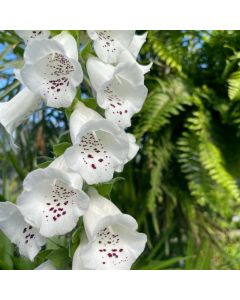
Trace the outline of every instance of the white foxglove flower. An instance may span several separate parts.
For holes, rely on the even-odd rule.
[[[113,122],[122,128],[128,128],[131,124],[131,117],[136,113],[140,111],[147,95],[148,91],[144,84],[144,75],[138,66],[135,62],[134,58],[130,55],[132,58],[128,62],[119,64],[115,68],[102,62],[98,58],[92,57],[87,60],[87,69],[91,83],[96,92],[96,97],[98,105],[105,110],[105,117]]]
[[[98,57],[103,61],[107,63],[117,63],[118,61],[119,56],[123,50],[127,49],[130,45],[134,37],[135,30],[105,30],[93,31],[89,30],[88,33],[89,37],[94,41],[93,44],[94,49]]]
[[[48,260],[46,261],[40,265],[36,268],[34,269],[37,270],[56,270],[56,269],[50,260]]]
[[[79,103],[70,118],[70,132],[73,146],[67,149],[64,154],[64,157],[69,168],[76,172],[78,172],[88,184],[95,184],[112,180],[114,171],[124,164],[128,157],[129,151],[129,142],[127,134],[112,122],[103,118],[96,112],[86,107],[81,103]]]
[[[145,42],[146,42],[147,32],[141,35],[139,35],[135,34],[133,39],[131,43],[128,48],[128,51],[132,54],[135,59],[137,59],[138,53],[139,55],[140,50]]]
[[[126,50],[122,52],[119,58],[119,62],[122,63],[130,63],[130,62],[135,64],[136,65],[143,75],[149,72],[151,68],[153,63],[152,62],[147,65],[142,65],[137,62],[132,54],[127,50]]]
[[[28,174],[23,183],[24,190],[17,200],[19,208],[27,221],[32,225],[37,228],[42,235],[47,237],[51,237],[55,235],[62,235],[71,231],[76,225],[80,216],[84,215],[84,214],[88,208],[89,200],[87,195],[82,190],[82,179],[80,175],[68,171],[66,168],[63,157],[60,157],[46,168],[36,170]]]
[[[41,96],[43,100],[45,100],[48,106],[57,108],[70,106],[76,94],[76,87],[83,81],[83,75],[81,67],[78,61],[78,50],[76,41],[71,35],[65,32],[63,32],[51,39],[35,40],[28,45],[24,53],[24,58],[25,64],[20,73],[23,82],[32,92]]]
[[[0,228],[6,236],[10,239],[12,243],[16,244],[19,249],[19,253],[33,261],[35,257],[41,249],[42,246],[46,243],[46,239],[40,235],[38,231],[25,221],[23,216],[16,205],[15,205],[10,202],[0,202]]]
[[[83,218],[86,235],[81,242],[73,257],[73,269],[93,269],[98,270],[103,269],[107,270],[120,269],[130,269],[133,263],[144,250],[147,238],[145,234],[136,232],[138,226],[136,220],[129,215],[123,214],[121,212],[112,202],[99,195],[95,189],[91,188],[89,189],[90,202],[89,211],[85,214]]]
[[[0,103],[0,124],[2,124],[9,135],[10,135],[13,146],[15,146],[13,140],[13,134],[16,128],[31,114],[40,106],[40,97],[33,93],[27,88],[25,88],[9,101]]]
[[[137,58],[142,47],[145,42],[146,42],[147,32],[145,34],[139,35],[135,34],[133,39],[130,45],[127,50],[122,51],[119,57],[119,63],[129,62],[134,63],[140,69],[143,74],[145,74],[149,72],[152,66],[152,62],[147,65],[142,65],[137,62]]]
[[[122,172],[125,164],[131,160],[135,157],[139,149],[139,147],[136,143],[136,139],[134,135],[129,133],[127,133],[128,140],[129,144],[129,148],[128,155],[126,159],[123,164],[124,165],[119,166],[116,170],[116,172]]]
[[[30,44],[32,41],[36,40],[40,40],[48,38],[50,36],[50,32],[47,30],[16,30],[17,35],[21,37],[24,41],[26,45]]]

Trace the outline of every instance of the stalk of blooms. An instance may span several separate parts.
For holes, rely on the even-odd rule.
[[[0,122],[10,136],[12,145],[13,147],[17,147],[14,143],[13,134],[16,128],[31,114],[40,106],[41,101],[39,96],[31,92],[28,88],[25,88],[19,92],[15,97],[11,99],[11,101],[0,103]]]
[[[80,175],[69,171],[64,161],[64,157],[60,157],[44,169],[38,169],[28,174],[23,183],[24,190],[17,200],[17,203],[19,208],[27,222],[38,229],[43,236],[50,237],[57,235],[62,235],[71,231],[76,225],[80,216],[81,216],[87,211],[89,202],[88,196],[82,191],[82,179]]]
[[[121,269],[130,269],[133,263],[144,250],[147,238],[145,234],[137,232],[137,223],[135,219],[129,215],[123,214],[121,212],[112,202],[99,195],[95,189],[91,188],[89,190],[90,204],[88,212],[83,216],[84,225],[86,233],[81,242],[74,255],[72,268],[75,270],[82,269],[91,269],[98,270],[102,269],[106,270]]]
[[[93,42],[94,48],[99,58],[90,57],[87,62],[87,69],[93,90],[96,95],[98,105],[105,110],[105,118],[79,101],[70,117],[70,134],[73,145],[66,150],[64,154],[56,159],[46,169],[40,169],[30,172],[23,182],[23,191],[17,200],[17,205],[8,202],[0,204],[0,229],[15,243],[19,246],[20,253],[33,260],[40,249],[46,242],[45,237],[68,234],[77,224],[79,217],[83,216],[83,220],[85,231],[80,245],[74,254],[73,263],[73,269],[130,269],[133,263],[144,250],[146,242],[146,234],[136,232],[138,226],[136,220],[129,215],[123,213],[109,200],[99,195],[95,188],[88,188],[88,195],[82,191],[83,181],[90,185],[106,182],[112,179],[114,172],[121,172],[125,164],[137,154],[139,148],[133,135],[123,130],[131,125],[131,117],[141,109],[147,95],[147,89],[144,84],[144,74],[149,71],[151,65],[141,66],[136,60],[142,46],[146,39],[146,35],[134,35],[134,31],[87,31]],[[0,122],[11,136],[17,126],[33,111],[39,106],[42,99],[51,107],[67,107],[71,105],[76,93],[76,89],[83,79],[82,69],[78,61],[78,50],[76,42],[73,37],[65,32],[49,40],[49,31],[18,31],[19,36],[23,38],[27,46],[24,55],[24,68],[15,72],[16,76],[25,87],[18,95],[8,102],[0,104]],[[51,261],[47,260],[35,270],[51,270],[56,269]]]
[[[37,270],[56,270],[56,269],[50,260],[48,260],[46,261],[40,265],[36,268],[34,269]]]
[[[26,45],[30,44],[32,41],[36,40],[40,40],[48,38],[50,36],[50,32],[47,30],[16,30],[15,32],[23,39]]]
[[[70,118],[70,133],[73,145],[64,152],[64,157],[69,168],[75,172],[79,172],[85,181],[89,184],[95,184],[108,181],[113,178],[113,173],[123,166],[129,159],[129,158],[136,149],[135,141],[130,138],[126,133],[113,123],[110,121],[105,119],[96,112],[79,103],[76,107]]]
[[[103,61],[107,63],[117,63],[118,61],[119,56],[123,50],[127,49],[131,44],[133,40],[135,31],[133,30],[103,30],[93,31],[89,30],[88,33],[89,37],[94,41],[93,44],[94,50],[95,50],[98,57]]]
[[[113,122],[122,128],[128,128],[131,124],[131,117],[136,113],[140,111],[147,95],[148,91],[144,84],[144,76],[141,70],[135,62],[134,58],[130,54],[131,58],[128,62],[118,64],[116,67],[103,63],[99,58],[93,57],[89,58],[87,62],[87,69],[91,83],[96,93],[96,97],[98,105],[105,110],[105,117]]]
[[[65,32],[63,32],[51,39],[34,40],[25,48],[24,57],[25,64],[20,73],[23,82],[32,92],[41,96],[41,98],[45,100],[48,106],[59,108],[60,107],[67,107],[71,105],[76,93],[76,87],[83,81],[83,75],[81,67],[78,61],[78,50],[76,41],[71,35]]]
[[[18,207],[10,202],[0,202],[0,228],[4,233],[11,241],[13,243],[17,245],[19,249],[20,254],[28,258],[33,261],[35,256],[37,255],[41,248],[46,242],[46,239],[40,235],[36,228],[34,228],[24,220],[24,218],[20,211]]]

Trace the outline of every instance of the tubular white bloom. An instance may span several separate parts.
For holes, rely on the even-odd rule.
[[[92,57],[87,60],[87,69],[91,83],[96,92],[98,105],[105,110],[105,117],[113,122],[122,128],[128,128],[131,124],[131,117],[136,113],[140,111],[147,95],[148,91],[144,84],[144,76],[141,70],[136,63],[134,59],[118,65],[114,68],[111,66],[102,62],[97,58]]]
[[[31,114],[39,107],[40,103],[40,97],[33,93],[27,88],[25,88],[9,101],[0,103],[0,124],[2,124],[7,132],[10,136],[13,146],[15,146],[13,140],[13,134],[16,128]]]
[[[34,269],[37,270],[56,270],[56,269],[50,260],[48,260],[46,261],[40,265],[36,268]]]
[[[15,205],[10,202],[0,202],[0,228],[3,232],[11,241],[13,243],[17,245],[19,249],[19,253],[33,261],[35,256],[37,255],[41,248],[46,242],[46,239],[40,235],[38,231],[25,221],[23,216],[16,205]]]
[[[146,42],[147,34],[147,32],[141,35],[139,35],[135,34],[133,39],[131,43],[128,48],[128,51],[132,54],[135,59],[137,59],[138,53],[139,55],[140,50],[145,42]]]
[[[105,30],[93,31],[89,30],[88,33],[89,37],[94,41],[93,44],[94,50],[95,50],[98,57],[103,61],[107,63],[117,63],[119,56],[123,50],[128,48],[133,40],[135,31],[133,30]]]
[[[63,157],[60,157],[46,168],[36,170],[28,174],[23,183],[24,190],[17,200],[18,207],[24,216],[27,222],[36,227],[43,236],[50,237],[57,235],[62,235],[71,231],[76,225],[80,216],[84,215],[88,208],[89,202],[88,196],[82,191],[82,178],[77,174],[67,171]]]
[[[151,68],[153,63],[149,63],[148,65],[142,65],[137,62],[131,53],[127,50],[126,50],[122,52],[119,58],[119,62],[121,63],[125,63],[130,62],[135,64],[141,72],[143,75],[149,72]]]
[[[35,40],[28,45],[24,53],[24,58],[25,64],[20,73],[23,82],[32,92],[40,95],[46,102],[48,106],[59,108],[60,107],[67,107],[71,105],[76,93],[76,87],[82,82],[83,78],[82,68],[78,61],[78,53],[77,44],[74,38],[69,33],[63,32],[52,39]]]
[[[64,154],[64,157],[69,168],[76,172],[78,172],[88,184],[95,184],[108,181],[113,178],[113,173],[127,160],[129,151],[129,142],[127,134],[112,122],[103,118],[96,112],[86,107],[81,103],[79,103],[70,118],[70,132],[73,146],[67,149]]]
[[[112,202],[99,195],[95,189],[89,188],[90,204],[89,209],[83,218],[86,235],[81,242],[74,255],[72,268],[75,270],[82,269],[93,269],[98,270],[102,269],[106,270],[121,269],[130,269],[133,263],[144,250],[147,238],[145,234],[136,232],[138,226],[136,220],[129,215],[123,214],[121,212]]]
[[[32,41],[36,40],[40,40],[48,38],[50,36],[50,32],[47,30],[16,30],[15,32],[23,39],[26,45],[29,45]]]
[[[129,143],[129,150],[128,155],[123,165],[119,166],[116,170],[116,172],[122,172],[124,167],[124,164],[125,164],[131,160],[135,157],[139,149],[139,147],[136,143],[136,139],[134,135],[129,133],[127,133],[127,135]]]

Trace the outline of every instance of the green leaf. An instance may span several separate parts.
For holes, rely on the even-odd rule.
[[[50,30],[51,36],[53,37],[61,33],[63,31],[61,30]]]
[[[91,98],[87,98],[85,99],[81,99],[81,100],[84,104],[85,105],[89,108],[94,109],[92,110],[96,110],[97,106],[98,106],[96,100],[97,99]]]
[[[22,256],[18,256],[20,257],[15,257],[13,258],[14,262],[14,269],[19,270],[31,270],[35,268],[36,266],[36,261],[33,262],[26,258]]]
[[[48,161],[41,163],[37,165],[37,168],[44,168],[48,167],[51,163],[53,161]]]
[[[70,269],[71,267],[71,260],[68,254],[68,250],[66,248],[62,248],[60,249],[54,250],[49,254],[47,258],[51,261],[56,268],[62,270]]]
[[[83,229],[83,223],[82,223],[83,221],[81,217],[78,222],[78,226],[77,227],[74,231],[72,235],[71,241],[69,247],[69,255],[72,259],[73,257],[73,256],[76,250],[80,243],[81,235],[81,233]]]
[[[110,181],[106,183],[95,185],[94,186],[102,196],[109,196],[115,183],[122,180],[125,180],[125,178],[121,177],[117,177],[115,178]]]
[[[55,236],[51,238],[49,238],[48,237],[47,242],[46,249],[49,250],[55,250],[61,248],[66,248],[67,246],[67,241],[65,236]]]
[[[140,268],[140,269],[145,270],[160,270],[169,269],[171,267],[175,268],[174,267],[174,265],[178,264],[183,261],[192,258],[190,257],[175,257],[170,259],[161,261],[155,260],[150,261],[148,264],[141,267]]]
[[[89,55],[90,54],[94,54],[93,48],[92,47],[92,43],[90,42],[88,42],[84,47],[81,52],[81,55],[84,61],[86,61]]]
[[[38,260],[40,260],[45,261],[52,252],[54,250],[50,249],[46,249],[48,250],[43,250],[39,252],[36,258]]]
[[[14,247],[13,245],[7,237],[0,231],[0,268],[2,269],[6,269],[10,270],[13,269],[13,262],[12,260],[14,252]]]
[[[67,142],[62,142],[64,143],[58,143],[60,144],[53,145],[53,152],[56,157],[58,157],[64,153],[67,148],[71,146],[71,143]]]
[[[69,131],[65,131],[67,132],[62,133],[59,138],[59,142],[61,143],[66,142],[71,143],[71,139]]]

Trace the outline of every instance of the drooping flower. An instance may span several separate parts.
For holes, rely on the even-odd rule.
[[[40,95],[42,99],[46,102],[48,106],[59,108],[60,107],[67,107],[71,105],[76,93],[76,87],[82,82],[83,76],[82,69],[78,61],[78,50],[76,41],[71,35],[65,32],[63,32],[51,39],[33,40],[26,48],[24,54],[24,60],[25,64],[20,73],[23,83],[34,93]]]
[[[0,228],[6,236],[10,239],[12,243],[16,244],[19,249],[19,253],[33,261],[35,256],[37,255],[41,248],[46,242],[46,239],[40,235],[36,228],[34,228],[24,220],[24,218],[17,206],[10,202],[0,202]]]
[[[0,122],[10,136],[11,142],[13,147],[17,147],[14,143],[13,133],[18,126],[31,114],[39,107],[40,103],[40,97],[33,93],[27,88],[22,89],[15,97],[10,100],[12,101],[4,102],[0,103]]]
[[[135,219],[129,215],[124,214],[109,200],[99,195],[95,189],[89,188],[90,204],[89,209],[83,218],[85,231],[86,233],[75,253],[73,259],[73,269],[91,269],[98,270],[102,269],[106,270],[121,269],[130,269],[133,263],[144,250],[147,238],[145,234],[137,232],[137,223]]]
[[[70,118],[70,132],[73,146],[67,149],[64,154],[64,157],[69,168],[76,172],[79,172],[85,181],[89,184],[95,184],[112,180],[114,171],[117,171],[128,159],[130,151],[129,136],[111,121],[105,119],[96,112],[88,108],[80,102],[76,107]]]
[[[151,68],[153,63],[152,62],[147,65],[143,65],[137,62],[133,55],[127,50],[126,50],[122,52],[119,59],[120,63],[127,63],[131,62],[131,63],[136,65],[143,75],[144,75],[149,72]]]
[[[139,147],[136,143],[136,139],[134,135],[133,134],[127,133],[127,135],[129,146],[128,156],[127,157],[123,164],[119,166],[116,170],[116,172],[122,172],[125,164],[133,159],[136,155],[139,149]]]
[[[47,30],[16,30],[17,35],[19,35],[24,41],[26,45],[30,44],[32,41],[36,40],[40,40],[48,38],[50,36],[50,32]]]
[[[55,266],[54,266],[50,260],[48,260],[46,261],[40,265],[36,268],[34,269],[37,270],[56,270]]]
[[[147,32],[143,33],[145,34],[139,35],[135,34],[131,43],[128,48],[128,51],[132,54],[135,59],[137,59],[138,53],[139,55],[140,50],[145,42],[146,42],[147,34]]]
[[[94,50],[95,50],[98,57],[103,61],[107,63],[117,63],[118,61],[119,56],[123,50],[127,49],[130,45],[134,37],[135,30],[103,30],[93,31],[89,30],[88,33],[89,37],[94,41],[93,44]]]
[[[89,200],[87,195],[82,190],[82,179],[80,175],[69,171],[66,166],[63,157],[59,157],[45,169],[38,169],[28,174],[23,183],[24,190],[17,200],[18,207],[26,219],[32,226],[36,227],[43,236],[50,237],[57,235],[62,235],[71,231],[76,225],[80,216],[84,214],[88,208]]]
[[[131,117],[136,113],[140,111],[147,95],[148,91],[144,84],[144,75],[138,66],[135,62],[134,58],[130,54],[131,60],[118,64],[115,68],[112,66],[104,63],[96,57],[90,57],[87,62],[87,69],[91,83],[96,93],[96,97],[98,105],[105,110],[105,117],[113,122],[122,128],[128,128],[131,124]]]

